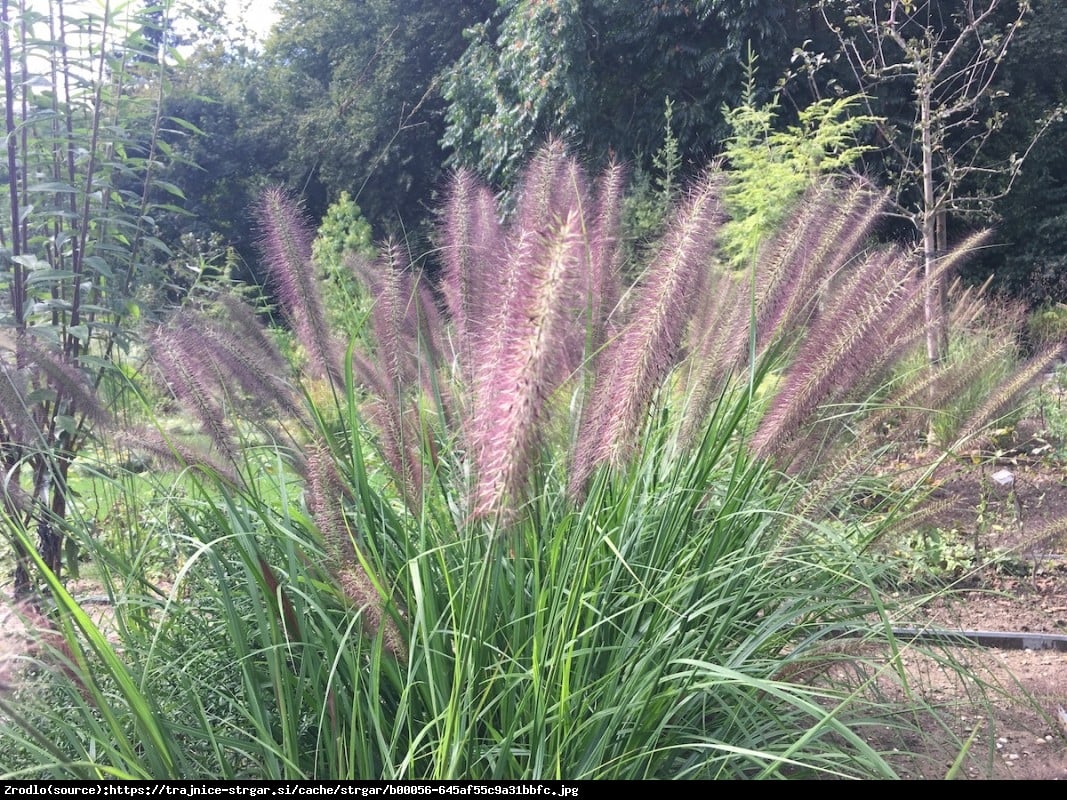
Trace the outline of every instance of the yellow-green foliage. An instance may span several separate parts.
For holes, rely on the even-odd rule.
[[[722,233],[722,247],[730,262],[739,266],[749,262],[765,237],[777,229],[797,200],[819,175],[841,170],[852,164],[870,148],[857,142],[857,136],[864,127],[876,121],[874,117],[856,112],[861,96],[855,95],[821,100],[799,112],[798,124],[775,130],[779,106],[778,96],[763,105],[756,104],[754,86],[755,65],[750,56],[747,83],[741,105],[724,112],[733,133],[724,150],[731,169],[725,199],[731,220]]]

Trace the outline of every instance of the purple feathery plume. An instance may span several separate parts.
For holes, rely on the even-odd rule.
[[[36,426],[31,411],[26,401],[29,389],[26,371],[6,363],[0,358],[0,434],[5,442],[27,445],[36,436]]]
[[[349,492],[338,473],[327,446],[320,442],[307,447],[307,466],[305,500],[309,512],[323,538],[327,553],[333,561],[351,560],[353,543],[344,514],[343,503]]]
[[[42,376],[56,393],[57,401],[66,405],[65,413],[71,416],[81,415],[97,425],[104,425],[111,421],[111,416],[103,404],[95,389],[82,371],[75,366],[62,354],[42,347],[29,336],[19,336],[20,359],[23,364],[32,365],[33,373]]]
[[[589,207],[587,179],[576,161],[568,156],[560,141],[552,139],[538,151],[524,172],[518,191],[518,201],[513,220],[508,227],[500,261],[487,266],[498,268],[493,293],[483,295],[486,307],[478,361],[482,364],[497,364],[501,358],[500,350],[509,339],[512,324],[526,313],[525,303],[529,298],[530,270],[539,268],[538,262],[544,258],[545,241],[556,237],[565,221],[573,214],[579,222],[579,234],[585,236],[586,212]],[[584,349],[584,323],[581,335],[577,335],[571,326],[556,331],[555,349],[564,351],[566,362],[578,366]],[[586,314],[586,281],[582,280],[568,294],[560,296],[559,315]]]
[[[217,459],[209,452],[184,445],[183,443],[165,436],[157,430],[141,427],[118,430],[112,437],[115,444],[129,451],[145,454],[170,468],[185,469],[191,467],[206,470],[218,478],[224,480],[233,486],[241,486],[243,482],[231,463],[225,463]]]
[[[821,294],[820,285],[840,270],[846,262],[856,257],[858,246],[872,231],[884,208],[886,198],[860,180],[843,187],[836,181],[828,180],[810,189],[779,232],[759,254],[755,288],[756,342],[761,351],[790,333],[799,325],[805,324]]]
[[[307,501],[308,509],[322,535],[333,572],[344,596],[360,609],[363,633],[373,637],[381,631],[384,649],[396,658],[403,658],[406,650],[401,633],[385,607],[385,598],[361,564],[356,551],[356,543],[350,531],[343,509],[343,502],[350,492],[340,476],[326,446],[320,443],[311,447],[307,461]]]
[[[622,201],[625,184],[625,170],[613,161],[596,181],[592,218],[589,234],[589,266],[588,270],[589,326],[590,353],[597,353],[605,341],[608,320],[618,305],[622,295],[622,242],[620,234]]]
[[[494,199],[489,188],[479,183],[474,173],[462,169],[453,178],[442,217],[441,238],[443,265],[440,284],[441,293],[455,333],[457,352],[467,380],[471,379],[480,348],[488,326],[488,315],[500,298],[501,276],[500,252],[504,234]]]
[[[722,179],[712,172],[693,188],[688,199],[671,220],[651,268],[636,291],[627,324],[608,346],[597,374],[590,403],[583,418],[575,446],[569,490],[572,496],[580,496],[595,467],[603,463],[619,465],[629,457],[653,395],[674,365],[686,327],[707,286],[707,275],[716,245],[718,231],[725,218],[720,195]]]
[[[911,265],[891,251],[883,251],[873,255],[849,275],[845,284],[835,293],[832,305],[822,311],[810,329],[791,366],[780,385],[771,406],[752,439],[753,451],[761,457],[772,456],[791,438],[824,398],[838,385],[849,385],[884,356],[886,349],[884,335],[888,322],[907,299],[913,271]]]
[[[383,649],[399,661],[405,660],[407,655],[407,647],[399,628],[386,609],[384,597],[361,564],[356,561],[350,561],[341,565],[336,571],[336,576],[344,596],[355,605],[361,614],[362,629],[365,634],[372,637],[381,634]]]
[[[695,442],[716,397],[745,359],[751,311],[750,283],[731,270],[712,271],[708,289],[703,295],[689,327],[685,380],[683,388],[685,401],[684,415],[678,439],[683,448]]]
[[[339,367],[338,348],[328,327],[311,255],[312,232],[303,217],[299,205],[279,187],[272,187],[262,193],[258,207],[258,214],[261,233],[260,245],[269,274],[275,285],[282,309],[300,343],[306,350],[314,370],[320,376],[327,376],[340,383],[343,374]]]
[[[196,364],[201,380],[213,387],[213,394],[224,396],[233,403],[242,403],[244,409],[261,417],[276,409],[294,418],[302,418],[303,412],[290,385],[282,378],[290,370],[278,348],[263,333],[258,322],[250,312],[236,314],[237,303],[228,308],[227,324],[201,313],[186,311],[178,312],[168,323],[165,335],[173,345],[181,349],[190,365]]]
[[[219,376],[200,353],[190,354],[182,345],[181,337],[173,335],[173,331],[159,329],[150,337],[149,344],[152,359],[161,378],[180,402],[194,414],[216,447],[232,463],[237,463],[238,455],[225,412],[215,398],[210,386],[218,384]]]
[[[521,494],[539,441],[542,417],[548,398],[569,375],[572,368],[564,348],[559,347],[579,321],[573,313],[573,298],[582,296],[580,271],[585,262],[581,220],[575,208],[551,232],[527,238],[522,260],[515,266],[509,315],[494,332],[501,339],[479,376],[472,431],[477,480],[472,506],[474,516],[508,515]]]

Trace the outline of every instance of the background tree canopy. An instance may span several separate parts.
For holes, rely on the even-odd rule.
[[[273,93],[266,113],[277,128],[291,133],[282,167],[291,184],[305,193],[311,212],[320,212],[345,189],[349,191],[380,230],[414,226],[427,215],[427,203],[441,178],[444,155],[441,145],[445,102],[439,90],[440,74],[460,56],[464,47],[463,30],[489,17],[495,4],[487,0],[443,4],[427,0],[349,2],[338,0],[311,3],[282,0],[280,20],[264,51],[265,73]]]
[[[976,282],[992,275],[997,286],[1032,303],[1067,302],[1067,125],[1061,120],[1036,144],[1013,191],[994,207],[995,238],[993,246],[966,268],[964,274]],[[1067,8],[1057,0],[1034,0],[1032,22],[1023,28],[1004,65],[999,88],[1007,93],[1003,134],[996,143],[995,154],[1002,157],[1018,147],[1018,142],[1025,141],[1049,108],[1067,102],[1067,75],[1061,67],[1067,57]]]
[[[280,19],[261,52],[222,46],[210,39],[173,72],[168,111],[193,123],[203,134],[176,133],[173,142],[190,164],[176,166],[173,181],[184,188],[193,219],[175,222],[177,230],[216,231],[252,261],[254,231],[243,210],[255,190],[278,182],[301,194],[314,221],[345,191],[358,205],[377,237],[426,231],[448,168],[467,167],[505,191],[536,147],[548,136],[559,136],[594,167],[615,156],[638,176],[656,172],[655,156],[666,139],[665,105],[671,101],[670,135],[675,140],[683,180],[722,152],[730,135],[727,111],[741,103],[749,48],[760,63],[747,100],[758,105],[779,97],[778,126],[789,127],[815,98],[851,94],[858,89],[832,29],[845,24],[851,4],[829,0],[569,0],[466,0],[444,4],[420,0],[279,0]],[[1034,302],[1067,299],[1063,254],[1067,240],[1063,155],[1064,125],[1053,125],[1026,162],[1015,191],[964,224],[997,224],[994,246],[967,269],[976,282],[994,274],[997,285]],[[1067,98],[1060,65],[1067,36],[1067,10],[1055,0],[1034,0],[992,87],[998,131],[976,166],[1001,162],[1032,135],[1043,114]],[[879,133],[867,133],[864,170],[886,185],[904,168]],[[909,114],[910,95],[889,81],[874,88],[870,108],[891,121]],[[966,6],[961,0],[921,2],[931,18],[949,20]],[[1009,21],[1020,6],[1007,1],[997,13]],[[915,236],[904,226],[894,236]]]
[[[445,79],[445,96],[449,102],[445,143],[451,150],[449,162],[473,168],[487,178],[508,184],[533,147],[550,134],[561,135],[595,160],[610,153],[646,166],[663,139],[665,100],[673,100],[673,130],[682,151],[698,164],[715,153],[728,132],[722,110],[740,97],[746,52],[750,44],[765,65],[762,90],[773,84],[791,54],[790,33],[795,27],[798,3],[763,0],[648,3],[641,0],[563,0],[551,3],[503,0],[494,19],[467,32],[471,43]]]

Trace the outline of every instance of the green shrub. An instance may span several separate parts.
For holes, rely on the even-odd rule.
[[[371,226],[364,217],[360,208],[347,192],[342,192],[339,198],[329,206],[321,222],[312,246],[313,262],[323,277],[323,299],[335,329],[355,331],[360,328],[369,306],[369,300],[350,264],[350,258],[373,258],[375,251]]]
[[[1062,304],[1042,306],[1031,313],[1027,319],[1027,331],[1032,341],[1039,344],[1067,340],[1067,308]]]

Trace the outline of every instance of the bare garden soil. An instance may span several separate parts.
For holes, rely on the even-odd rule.
[[[1037,421],[1023,420],[997,451],[946,463],[934,475],[929,504],[936,510],[927,523],[942,534],[939,545],[950,554],[943,578],[954,587],[949,597],[923,606],[900,623],[917,627],[977,631],[1004,631],[1067,635],[1067,463],[1053,456],[1051,445],[1039,436]],[[917,653],[904,656],[914,686],[945,711],[944,716],[964,739],[978,730],[960,776],[1029,779],[1067,779],[1067,710],[1067,652],[1045,649],[946,648],[945,655],[963,662],[987,687],[987,706],[976,711],[974,686],[964,686],[956,675]],[[947,749],[944,754],[928,753],[931,759],[914,765],[914,777],[944,777],[960,752]]]

